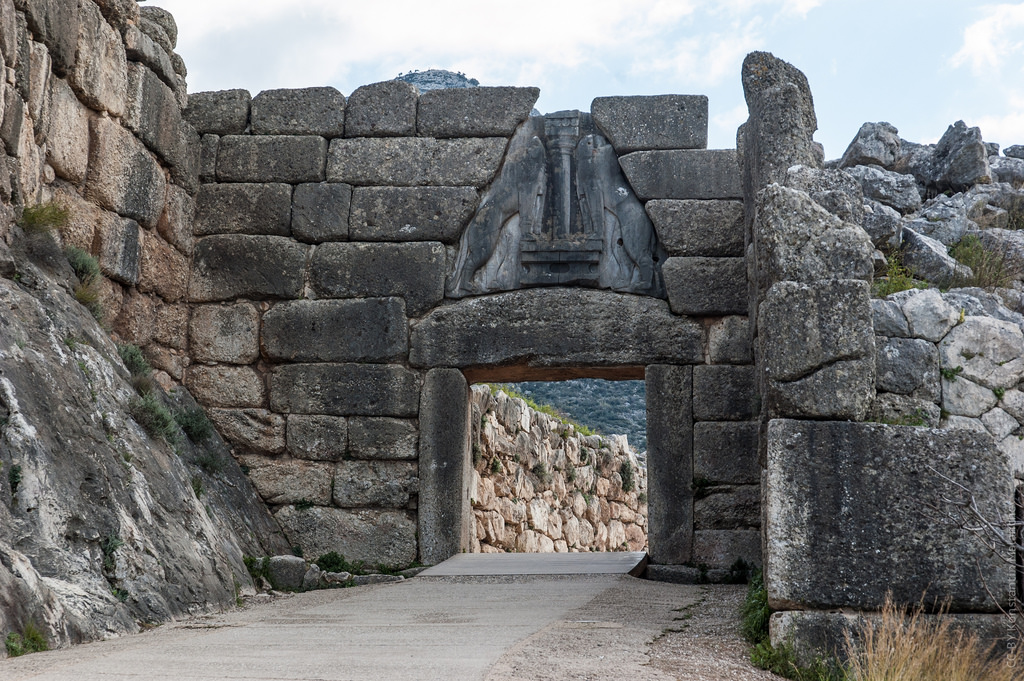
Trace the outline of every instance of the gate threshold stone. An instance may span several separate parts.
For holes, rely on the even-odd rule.
[[[590,552],[584,553],[506,553],[500,554],[466,553],[458,554],[420,573],[420,577],[457,576],[538,575],[565,575],[626,574],[638,576],[647,568],[647,552]]]

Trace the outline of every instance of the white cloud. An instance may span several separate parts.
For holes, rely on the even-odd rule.
[[[1005,146],[1016,144],[1024,144],[1024,91],[1010,92],[1007,97],[1008,105],[1001,108],[1008,113],[1000,115],[996,114],[979,116],[970,123],[980,127],[983,137],[987,141],[997,142]]]
[[[975,74],[981,74],[993,69],[998,71],[1007,61],[1019,62],[1024,53],[1024,41],[1020,37],[1024,24],[1024,3],[1020,4],[1000,4],[985,8],[985,16],[967,27],[964,31],[963,43],[959,51],[951,57],[950,62],[956,68],[968,63]]]

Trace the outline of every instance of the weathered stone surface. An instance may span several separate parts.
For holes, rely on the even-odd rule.
[[[316,135],[327,138],[338,137],[344,135],[345,119],[345,97],[334,87],[311,87],[299,89],[280,89],[263,91],[254,97],[251,104],[251,129],[253,135]]]
[[[898,135],[898,129],[886,122],[868,123],[863,124],[857,134],[844,153],[839,164],[840,168],[874,165],[888,168],[894,164],[900,155],[901,141]]]
[[[260,298],[300,298],[302,293],[308,247],[285,238],[272,236],[228,235],[214,235],[201,240],[196,244],[189,293],[192,302],[208,302],[239,297]]]
[[[866,232],[855,225],[843,222],[815,203],[806,192],[771,184],[757,195],[757,218],[754,225],[756,246],[760,268],[758,286],[762,294],[774,283],[780,281],[814,282],[833,279],[860,279],[870,281],[873,273],[872,256],[874,248]]]
[[[418,411],[420,374],[396,365],[344,364],[296,364],[279,366],[270,375],[270,403],[273,410],[280,413],[374,416],[416,417]]]
[[[951,609],[982,612],[995,610],[984,584],[1012,584],[1013,565],[996,555],[979,551],[974,539],[934,514],[921,513],[921,499],[939,500],[956,492],[939,477],[939,473],[969,488],[988,517],[1011,517],[1013,512],[1012,477],[1007,460],[989,436],[961,430],[940,430],[855,423],[775,420],[768,425],[768,443],[765,582],[772,609],[852,607],[869,609],[880,605],[890,591],[896,602],[910,605],[949,598]]]
[[[202,151],[201,138],[192,126],[184,120],[178,126],[177,157],[169,170],[171,182],[193,195],[198,191],[200,184],[199,177]]]
[[[527,119],[539,95],[539,89],[534,87],[476,87],[437,89],[422,93],[419,98],[417,116],[417,131],[419,135],[440,138],[469,137],[511,137],[517,125]]]
[[[349,421],[349,455],[355,459],[379,459],[414,460],[418,458],[418,429],[412,421],[382,417],[352,417]]]
[[[876,340],[876,386],[879,391],[915,396],[934,401],[940,398],[939,369],[939,354],[933,343],[924,340],[903,338],[894,338],[888,339],[880,336]]]
[[[236,183],[232,184],[208,184],[201,187],[197,196],[194,232],[197,236],[216,234],[242,234],[288,236],[290,232],[292,187],[283,183],[268,184]]]
[[[936,145],[928,165],[928,173],[926,177],[917,177],[920,181],[939,190],[965,191],[975,184],[988,183],[992,181],[987,151],[983,142],[980,129],[976,127],[968,128],[963,121],[958,121],[950,126]]]
[[[201,362],[221,362],[235,364],[248,364],[256,360],[259,354],[258,330],[259,326],[259,312],[254,305],[247,303],[240,303],[232,305],[198,305],[193,307],[191,319],[189,324],[190,354],[193,360]]]
[[[644,206],[656,229],[660,243],[671,256],[712,256],[719,257],[742,256],[744,247],[744,212],[742,202],[717,200],[651,200]]]
[[[301,241],[312,243],[347,240],[349,236],[349,213],[352,190],[350,186],[338,183],[308,183],[299,185],[295,188],[291,212],[291,224],[292,234]]]
[[[126,285],[133,286],[139,282],[141,253],[141,244],[140,229],[137,221],[106,213],[97,228],[96,234],[98,259],[102,273],[112,279]]]
[[[408,513],[400,511],[368,509],[352,510],[316,507],[300,511],[291,506],[284,506],[275,515],[291,542],[302,547],[304,554],[316,557],[334,550],[352,561],[362,561],[367,564],[405,567],[417,559],[416,521]]]
[[[959,278],[968,278],[973,274],[970,268],[957,262],[949,253],[942,243],[930,237],[918,233],[908,226],[904,226],[902,234],[902,259],[904,266],[916,277],[943,286],[948,286]]]
[[[78,3],[55,0],[20,0],[14,5],[20,10],[24,12],[28,27],[39,41],[46,45],[50,52],[53,60],[53,67],[58,76],[63,76],[74,67],[82,19],[82,11]]]
[[[93,3],[79,3],[79,19],[77,41],[77,55],[72,52],[75,62],[68,72],[69,83],[79,95],[84,103],[93,108],[108,111],[113,117],[121,116],[125,111],[125,100],[127,60],[121,37],[104,19],[98,7]],[[51,48],[55,68],[59,59],[59,52],[53,52]],[[47,2],[48,5],[62,5],[62,2]],[[61,32],[73,27],[61,27]]]
[[[748,306],[748,290],[746,278],[746,263],[744,258],[686,257],[670,257],[664,262],[662,270],[671,310],[676,314],[700,316],[713,316],[746,313]]]
[[[862,224],[864,212],[864,193],[859,182],[844,171],[833,169],[821,169],[801,165],[790,168],[786,174],[785,186],[807,192],[811,199],[840,220],[858,225]]]
[[[748,317],[734,316],[727,316],[716,322],[712,323],[708,330],[708,354],[707,361],[711,364],[748,364],[752,362],[752,347]]]
[[[981,417],[981,421],[985,427],[997,442],[1002,440],[1019,429],[1020,425],[1016,419],[1007,412],[1002,409],[997,407],[988,412]]]
[[[251,96],[247,90],[236,89],[232,90],[190,93],[188,106],[184,113],[185,118],[192,124],[200,135],[210,134],[223,135],[240,135],[244,133],[249,123]]]
[[[536,367],[559,366],[639,366],[666,362],[693,363],[703,362],[703,330],[698,323],[671,314],[665,301],[641,296],[631,296],[598,290],[542,288],[510,292],[481,298],[470,298],[436,309],[412,325],[410,361],[414,366],[445,366],[462,367],[512,365]],[[567,310],[573,310],[573,322],[567,325],[564,318]]]
[[[90,137],[91,141],[88,176],[85,187],[85,197],[96,202],[103,207],[136,220],[146,228],[155,226],[162,212],[166,193],[166,179],[163,171],[141,142],[122,126],[108,118],[95,117],[90,120]]]
[[[47,134],[47,161],[54,169],[56,175],[76,184],[85,179],[89,153],[89,112],[80,102],[71,87],[62,79],[52,77],[49,81],[50,115]]]
[[[189,261],[187,257],[177,251],[154,232],[139,232],[141,242],[138,285],[141,292],[158,294],[165,302],[173,303],[185,298],[187,293]]]
[[[282,555],[269,557],[268,566],[268,578],[273,588],[282,591],[297,591],[302,588],[304,576],[307,571],[306,561],[302,557]]]
[[[289,183],[318,182],[323,180],[327,153],[327,139],[316,136],[272,135],[255,136],[239,135],[224,135],[219,141],[217,177],[222,182],[285,182]]]
[[[271,360],[298,362],[381,362],[400,359],[408,351],[408,331],[403,300],[396,298],[372,298],[356,300],[304,300],[279,303],[263,315],[261,342],[265,356]]]
[[[18,41],[18,26],[19,22],[16,8],[12,0],[1,0],[0,5],[0,53],[3,57],[5,64],[13,68],[17,65],[19,48]]]
[[[866,420],[893,425],[927,426],[931,428],[936,428],[940,427],[941,410],[939,406],[932,401],[915,397],[890,393],[878,393],[867,414]]]
[[[140,64],[132,63],[128,66],[127,105],[124,118],[125,125],[131,130],[151,149],[170,165],[176,165],[180,158],[180,145],[179,128],[181,124],[180,110],[173,92],[151,70]]]
[[[219,135],[205,134],[201,138],[201,142],[199,172],[199,179],[203,182],[216,182],[216,169],[217,155],[219,148]]]
[[[760,468],[757,449],[758,423],[734,422],[701,422],[693,424],[693,479],[703,479],[714,483],[737,484],[756,484],[760,482]]]
[[[594,99],[591,106],[591,113],[597,126],[619,154],[642,150],[703,149],[707,146],[708,112],[708,97],[701,95],[659,95],[653,96],[602,97]]]
[[[1024,159],[993,156],[989,156],[989,164],[993,182],[1008,183],[1019,187],[1024,181]]]
[[[285,450],[285,421],[283,417],[263,409],[226,409],[210,408],[207,413],[216,427],[219,434],[227,440],[246,449],[277,454]]]
[[[439,241],[446,244],[454,244],[472,216],[479,200],[478,190],[472,187],[360,187],[353,190],[349,227],[351,239],[362,241]]]
[[[936,289],[919,290],[915,289],[892,296],[888,299],[898,301],[907,320],[911,336],[935,342],[941,340],[951,328],[959,322],[959,311],[945,301]]]
[[[348,419],[334,416],[289,414],[287,424],[287,452],[295,458],[318,461],[338,461],[343,457],[348,446]]]
[[[415,86],[399,80],[391,80],[359,87],[350,96],[346,106],[345,137],[368,137],[411,136],[416,134],[416,121],[418,92]]]
[[[899,212],[892,208],[876,201],[869,199],[864,201],[864,214],[862,224],[863,229],[867,232],[873,244],[877,247],[889,246],[898,247],[902,241],[902,231],[903,223]]]
[[[173,89],[177,87],[173,63],[167,52],[156,42],[135,25],[127,25],[123,31],[125,52],[128,60],[145,64],[169,87]]]
[[[349,460],[339,462],[335,472],[333,494],[333,501],[336,506],[343,508],[364,507],[364,506],[402,508],[407,506],[416,497],[419,487],[416,463],[396,461],[355,461]]]
[[[1002,150],[1004,155],[1004,156],[1014,158],[1020,159],[1024,159],[1024,145],[1012,145]]]
[[[413,138],[383,139],[361,138],[331,141],[327,165],[327,177],[329,181],[361,186],[469,186],[480,187],[490,182],[497,171],[507,143],[505,138],[481,138],[442,140],[431,138]]]
[[[693,415],[694,421],[726,421],[751,419],[756,416],[758,401],[754,366],[716,366],[700,365],[693,368],[693,382],[694,392],[699,398],[694,401]]]
[[[644,151],[634,152],[620,157],[619,162],[631,186],[641,200],[656,199],[733,199],[743,197],[735,150],[701,150]]]
[[[976,227],[967,217],[968,204],[964,196],[959,194],[951,197],[941,195],[930,201],[905,224],[918,233],[932,238],[940,242],[945,246],[951,246],[959,242],[968,231]]]
[[[1017,386],[1024,378],[1024,334],[1019,326],[1011,322],[979,316],[967,316],[943,338],[938,347],[938,353],[943,367],[953,370],[959,370],[958,378],[965,378],[992,389],[1009,389]]]
[[[868,283],[856,280],[838,280],[825,286],[782,281],[772,287],[759,309],[759,340],[767,392],[764,396],[771,416],[805,416],[827,418],[862,418],[873,398],[875,354]]]
[[[262,407],[265,400],[265,390],[263,378],[251,367],[192,365],[186,374],[186,386],[205,407]]]
[[[123,288],[115,284],[111,284],[111,292],[100,298],[105,302],[111,299],[118,312],[114,320],[113,329],[121,338],[138,346],[143,347],[152,341],[155,331],[156,319],[153,299],[149,296],[140,293],[134,288]]]
[[[699,530],[694,532],[693,561],[707,565],[726,566],[734,564],[737,559],[742,559],[752,565],[760,565],[762,561],[761,534],[760,530],[740,529],[732,530]]]
[[[760,524],[760,486],[756,484],[732,486],[718,486],[705,491],[704,496],[694,500],[694,524],[696,535],[695,539],[698,544],[707,537],[700,532],[710,530],[732,530],[757,528]],[[725,556],[725,561],[714,563],[718,565],[732,565],[736,559]]]
[[[896,173],[873,166],[858,165],[845,168],[845,172],[856,178],[861,184],[865,198],[873,199],[896,210],[902,214],[908,214],[918,209],[921,205],[921,196],[917,188],[917,184],[913,176]]]
[[[662,564],[683,564],[691,561],[693,546],[693,498],[692,493],[693,471],[692,370],[689,366],[649,365],[646,370],[646,386],[647,394],[660,396],[647,402],[647,415],[649,526],[648,531],[649,549],[652,562]]]
[[[420,561],[431,564],[440,562],[468,548],[471,538],[470,489],[472,485],[472,467],[470,459],[469,388],[464,376],[457,369],[433,369],[427,372],[420,400],[420,419],[421,437],[419,457],[420,495],[418,533],[420,541]]]
[[[362,297],[399,296],[405,299],[408,315],[418,316],[438,304],[444,296],[445,252],[443,244],[433,242],[404,244],[328,243],[316,248],[310,266],[310,277],[312,285],[320,297]]]
[[[978,417],[996,405],[999,400],[991,389],[974,382],[965,378],[955,377],[951,380],[943,376],[942,381],[942,408],[949,414],[974,418]]]
[[[295,504],[301,502],[309,502],[321,506],[326,506],[330,504],[333,473],[333,464],[309,462],[281,457],[269,458],[247,454],[242,460],[249,469],[249,476],[260,495],[269,504]]]
[[[167,37],[170,49],[176,48],[178,32],[176,22],[171,13],[162,8],[154,6],[146,6],[140,8],[140,15],[145,21],[157,24],[162,29]]]
[[[873,326],[876,334],[888,337],[910,337],[909,323],[899,304],[894,301],[871,298]]]

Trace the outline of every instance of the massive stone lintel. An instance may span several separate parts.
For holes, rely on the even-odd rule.
[[[412,326],[410,361],[412,365],[424,367],[446,366],[464,368],[487,366],[566,367],[606,367],[639,366],[660,363],[690,364],[703,362],[704,328],[695,321],[672,315],[665,300],[578,288],[556,289],[531,289],[468,299],[433,310]]]
[[[974,538],[942,520],[943,497],[956,497],[958,492],[942,475],[969,489],[988,518],[1014,519],[1013,475],[1006,455],[1000,452],[989,435],[965,430],[946,430],[834,421],[779,420],[769,422],[767,455],[765,577],[769,602],[774,609],[878,608],[889,592],[899,604],[948,604],[953,611],[995,612],[988,588],[1005,608],[1015,578],[1012,557],[990,553]]]

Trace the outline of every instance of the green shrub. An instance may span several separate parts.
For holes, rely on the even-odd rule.
[[[361,574],[365,572],[365,567],[364,563],[360,561],[352,562],[347,561],[343,555],[335,551],[331,551],[318,557],[314,562],[320,569],[326,572],[348,572],[352,574]]]
[[[1002,252],[985,247],[977,236],[969,234],[957,244],[949,249],[949,254],[963,265],[971,268],[971,275],[960,274],[954,277],[951,287],[1006,288],[1012,280],[1020,276],[1020,272],[1011,266]]]
[[[269,571],[269,557],[264,557],[260,559],[247,555],[243,555],[243,563],[255,583],[261,578],[267,578]]]
[[[103,556],[103,570],[106,572],[113,572],[116,566],[115,556],[114,555],[119,548],[124,545],[123,540],[117,535],[111,532],[101,543],[101,549]]]
[[[86,285],[94,283],[101,274],[100,266],[96,258],[84,250],[73,246],[71,246],[65,249],[65,254],[70,265],[81,283]]]
[[[169,444],[176,444],[179,439],[179,430],[174,418],[162,402],[156,392],[150,392],[132,400],[129,406],[129,411],[134,420],[154,439],[162,439]]]
[[[174,415],[175,421],[193,443],[198,443],[204,440],[213,433],[213,426],[203,409],[199,406],[192,408],[184,408],[175,410]]]
[[[532,467],[531,472],[544,484],[550,484],[553,478],[551,473],[544,462],[539,461]]]
[[[52,201],[24,208],[19,224],[27,234],[44,234],[63,227],[68,223],[70,212],[62,206]]]
[[[224,459],[216,450],[204,448],[199,448],[192,462],[209,475],[214,476],[222,471],[224,467]]]
[[[915,279],[910,271],[903,265],[900,253],[894,253],[887,256],[887,270],[885,275],[875,280],[872,286],[872,296],[879,298],[883,298],[891,294],[914,288],[925,288],[926,284]]]
[[[201,499],[204,492],[203,482],[200,476],[194,474],[191,479],[191,484],[194,494],[197,499]]]
[[[121,358],[126,367],[133,376],[147,376],[152,373],[152,368],[144,356],[141,350],[136,345],[130,344],[118,344],[118,351]]]
[[[503,469],[499,458],[496,456],[491,459],[489,470],[492,475],[496,475],[501,473]]]
[[[22,633],[20,634],[13,632],[9,633],[5,639],[5,646],[8,656],[13,657],[17,657],[25,654],[50,650],[46,637],[34,623],[30,621],[26,624]]]
[[[8,478],[11,489],[12,496],[16,494],[19,486],[22,480],[22,466],[19,464],[12,464],[8,472]]]
[[[634,474],[631,462],[628,459],[623,461],[620,467],[620,474],[622,482],[622,487],[623,491],[628,492],[632,491],[635,487]]]

